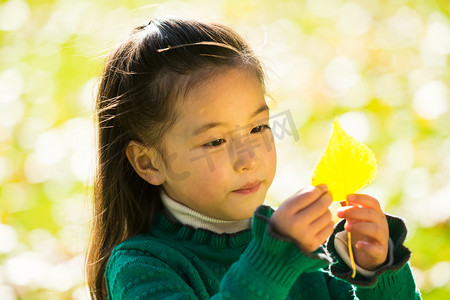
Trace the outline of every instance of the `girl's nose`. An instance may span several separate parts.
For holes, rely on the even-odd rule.
[[[236,147],[234,153],[235,157],[234,162],[234,167],[235,171],[240,172],[249,171],[255,169],[259,166],[260,160],[255,152],[255,145],[250,144],[247,140],[242,147]]]

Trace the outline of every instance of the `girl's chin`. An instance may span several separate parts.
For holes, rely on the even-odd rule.
[[[236,221],[248,219],[253,217],[254,213],[259,206],[263,204],[263,200],[262,202],[257,204],[258,205],[251,206],[244,208],[242,208],[239,215],[235,215],[233,216],[233,220]]]

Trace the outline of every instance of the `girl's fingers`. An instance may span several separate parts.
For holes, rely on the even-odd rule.
[[[309,224],[311,224],[327,212],[330,213],[330,218],[329,218],[331,221],[331,213],[329,211],[329,206],[331,205],[332,201],[332,197],[330,193],[325,193],[316,201],[309,206],[297,213],[298,217],[302,218],[304,223]]]
[[[385,262],[388,254],[385,247],[381,245],[373,244],[362,241],[358,241],[355,246],[358,252],[356,258],[359,265],[369,270],[373,270],[379,267],[383,263]],[[360,262],[361,258],[366,262]]]
[[[329,222],[333,223],[333,228],[334,226],[334,224],[332,220],[332,215],[329,209],[326,209],[328,210],[324,213],[318,218],[312,222],[309,226],[309,230],[312,234],[316,234],[321,231],[331,223]]]
[[[320,185],[316,187],[312,186],[302,189],[295,194],[291,197],[286,200],[280,207],[281,208],[288,210],[293,214],[307,207],[316,201],[324,194],[327,193],[328,190],[326,185]]]
[[[353,234],[358,234],[369,238],[381,245],[386,245],[388,241],[389,234],[388,229],[381,225],[377,223],[362,222],[350,223],[346,222],[345,229]]]
[[[382,224],[386,222],[384,214],[371,208],[364,208],[348,206],[349,207],[339,208],[337,214],[338,217],[348,219],[354,221],[360,221],[373,222]]]
[[[316,237],[320,244],[323,244],[326,240],[332,233],[334,229],[334,224],[332,220],[321,230],[321,231],[316,234]]]
[[[349,205],[355,204],[360,206],[374,209],[377,211],[382,213],[382,210],[378,200],[368,195],[364,194],[352,194],[347,196],[347,200],[349,203]]]
[[[382,257],[381,261],[382,260],[385,261],[386,259],[386,250],[384,246],[383,245],[375,244],[363,241],[359,241],[355,245],[357,249],[364,252],[368,255],[375,258],[379,258]]]

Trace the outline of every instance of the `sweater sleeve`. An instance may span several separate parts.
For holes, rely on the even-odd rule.
[[[256,210],[252,223],[252,239],[238,260],[234,262],[222,278],[218,289],[211,296],[211,291],[206,289],[202,282],[207,279],[203,277],[193,268],[189,268],[189,259],[195,259],[186,257],[184,262],[173,263],[174,259],[170,259],[178,255],[175,250],[164,248],[159,249],[153,244],[151,254],[144,245],[139,249],[132,249],[119,247],[113,251],[107,267],[105,275],[108,295],[108,299],[210,299],[239,299],[285,299],[298,277],[305,272],[313,272],[328,266],[331,260],[323,247],[319,247],[314,253],[303,253],[299,247],[292,241],[277,234],[271,226],[269,220],[273,210],[265,206],[261,206]]]
[[[238,261],[232,265],[230,269],[225,275],[221,283],[220,294],[211,299],[218,299],[222,297],[232,299],[251,299],[255,298],[278,299],[285,299],[298,277],[305,272],[313,272],[328,266],[331,261],[321,246],[312,253],[306,253],[302,251],[300,247],[296,245],[294,241],[279,235],[274,231],[269,221],[269,219],[273,211],[270,207],[260,206],[257,210],[253,219],[252,227],[253,239]]]
[[[386,214],[389,228],[390,238],[393,243],[393,260],[392,264],[386,264],[377,269],[374,275],[368,278],[357,273],[354,279],[351,277],[352,271],[337,253],[334,241],[336,234],[344,230],[345,220],[342,220],[336,225],[334,233],[330,236],[327,242],[327,249],[336,260],[331,266],[330,271],[332,275],[348,282],[354,286],[356,296],[360,299],[421,299],[420,294],[416,287],[412,273],[408,262],[411,254],[410,250],[403,245],[407,232],[406,225],[402,219],[391,215]]]

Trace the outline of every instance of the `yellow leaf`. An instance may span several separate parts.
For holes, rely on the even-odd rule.
[[[333,126],[333,131],[326,150],[315,169],[312,180],[312,185],[326,184],[333,197],[333,201],[345,201],[347,195],[352,194],[371,182],[375,176],[376,170],[376,163],[375,156],[371,150],[366,146],[347,134],[340,125],[336,117]]]

